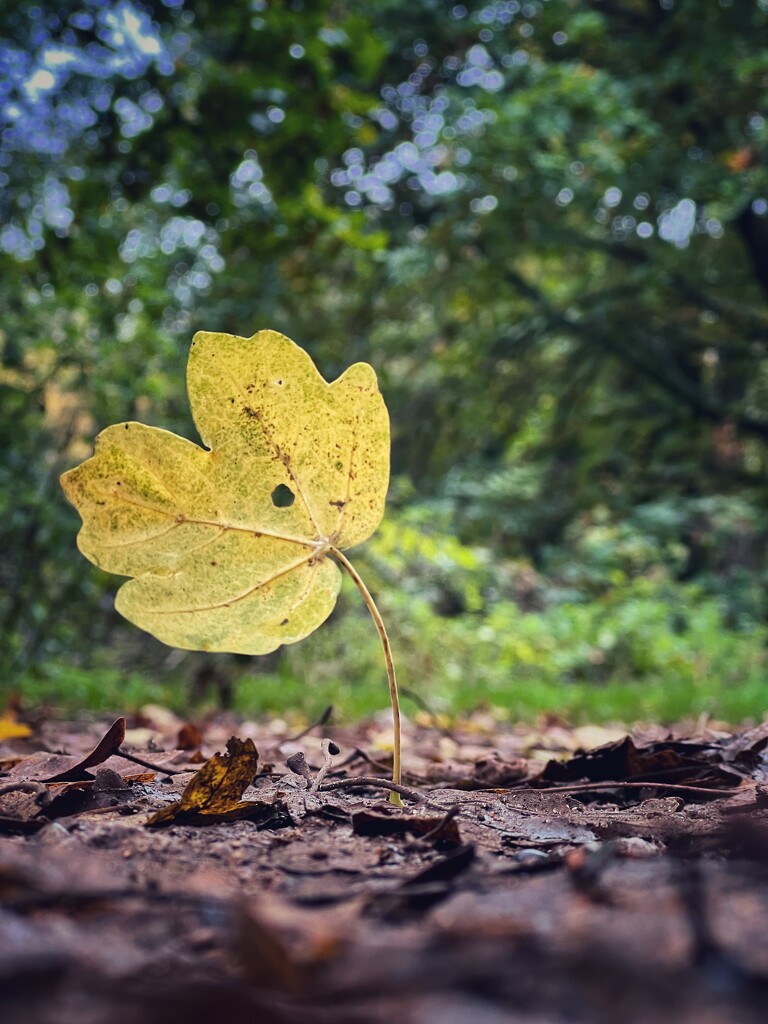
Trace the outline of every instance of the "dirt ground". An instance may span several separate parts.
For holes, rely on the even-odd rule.
[[[293,738],[284,722],[258,724],[221,716],[190,724],[157,707],[130,721],[69,723],[46,718],[6,729],[0,744],[0,1019],[5,1024],[142,1024],[241,1020],[270,1024],[537,1024],[616,1021],[625,1024],[751,1024],[766,1021],[768,987],[768,725],[733,735],[701,724],[695,731],[647,729],[628,738],[619,729],[569,729],[553,721],[538,729],[506,728],[478,716],[451,731],[424,716],[406,725],[403,808],[390,803],[383,722],[349,730],[326,723]]]

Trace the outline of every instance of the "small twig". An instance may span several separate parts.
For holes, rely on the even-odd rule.
[[[414,703],[423,711],[433,719],[433,723],[432,728],[453,741],[458,742],[453,731],[449,728],[439,725],[437,721],[438,715],[425,699],[420,695],[409,688],[401,686],[400,691],[401,696],[406,697]]]
[[[594,782],[578,783],[563,786],[557,785],[549,787],[530,787],[527,791],[559,793],[565,793],[626,788],[651,789],[660,789],[675,792],[702,794],[715,798],[740,795],[747,789],[757,787],[758,783],[747,782],[739,788],[727,789],[718,789],[659,782],[611,781]],[[510,788],[508,792],[521,792],[523,787]]]
[[[448,808],[446,812],[438,821],[433,828],[406,845],[405,850],[418,849],[420,844],[437,836],[448,823],[459,815],[461,809],[460,805],[456,804]]]
[[[140,813],[140,808],[137,807],[135,803],[124,803],[111,806],[86,808],[77,812],[78,818],[85,816],[102,815],[113,813],[118,814],[128,811],[134,814]]]
[[[374,768],[388,774],[392,771],[390,767],[374,759],[361,748],[357,747],[342,761],[336,764],[337,769],[350,765],[357,761],[362,760]]]
[[[357,788],[381,788],[400,795],[416,803],[422,804],[436,810],[444,810],[441,806],[433,803],[417,791],[406,786],[378,778],[361,776],[354,778],[334,780],[324,783],[320,789],[321,792]]]
[[[296,735],[282,740],[277,746],[278,750],[284,743],[295,743],[302,739],[317,727],[324,726],[330,719],[334,710],[333,704],[327,706],[319,718]]]
[[[197,769],[169,769],[147,761],[127,752],[123,748],[118,748],[115,752],[118,756],[151,770],[171,776],[181,774],[186,774],[192,771],[197,771]]]
[[[383,772],[389,774],[391,770],[390,766],[376,760],[367,753],[361,747],[356,747],[352,751],[345,759],[335,764],[335,771],[353,764],[357,761],[363,761],[375,769]],[[404,770],[402,773],[403,777],[409,779],[412,784],[427,784],[428,780],[413,771]]]
[[[332,741],[326,738],[322,742],[321,747],[324,759],[323,764],[320,768],[317,775],[311,784],[309,790],[309,795],[316,795],[323,780],[332,766],[334,755],[340,753],[340,748]]]

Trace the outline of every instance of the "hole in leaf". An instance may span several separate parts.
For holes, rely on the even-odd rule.
[[[272,491],[271,498],[274,506],[280,508],[290,507],[295,502],[295,494],[284,484],[280,484]]]

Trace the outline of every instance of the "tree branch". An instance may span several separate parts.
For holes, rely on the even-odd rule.
[[[577,322],[555,309],[538,289],[513,269],[508,268],[505,272],[505,278],[518,292],[530,301],[545,315],[552,326],[580,338],[590,345],[598,342],[602,348],[640,373],[667,393],[686,404],[690,410],[702,418],[718,424],[730,422],[744,432],[768,441],[768,422],[720,406],[702,393],[698,387],[667,361],[663,367],[657,355],[651,360],[643,358],[643,345],[634,344],[636,337],[632,331],[624,333],[618,342],[613,334],[591,321]]]

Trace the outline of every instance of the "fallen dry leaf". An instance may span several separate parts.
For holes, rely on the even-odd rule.
[[[40,781],[49,783],[58,782],[70,782],[94,779],[85,769],[99,765],[117,753],[125,738],[126,724],[125,718],[119,717],[110,727],[94,749],[84,758],[73,766]]]
[[[177,741],[177,746],[179,750],[187,751],[199,749],[203,741],[203,737],[198,727],[191,722],[187,722],[178,730]]]
[[[44,817],[51,820],[97,810],[104,810],[133,803],[137,796],[137,791],[132,788],[135,783],[148,784],[154,780],[156,774],[148,771],[137,772],[133,775],[122,775],[109,768],[97,768],[94,780],[54,784],[49,786],[52,799],[41,812]]]
[[[181,799],[155,813],[146,823],[149,828],[177,824],[194,824],[203,825],[248,818],[252,820],[264,820],[270,816],[284,813],[283,805],[278,801],[267,803],[260,801],[241,801],[242,794],[252,782],[258,768],[258,753],[252,739],[241,740],[232,736],[227,743],[227,753],[213,755],[196,774],[183,791]]]
[[[371,810],[362,810],[352,814],[351,818],[354,834],[366,836],[377,836],[410,834],[417,837],[429,837],[432,841],[455,845],[460,845],[462,841],[455,817],[447,815],[441,816],[421,816],[384,813]]]
[[[580,753],[565,761],[550,760],[541,773],[529,781],[534,785],[558,784],[587,780],[591,782],[632,781],[653,784],[671,783],[717,788],[737,786],[744,776],[732,768],[701,755],[710,745],[692,744],[682,748],[689,751],[685,754],[680,753],[681,743],[673,741],[638,746],[629,735],[621,740]]]
[[[9,739],[24,738],[31,736],[32,732],[31,728],[25,723],[19,722],[16,714],[12,711],[6,711],[0,718],[0,741]]]

